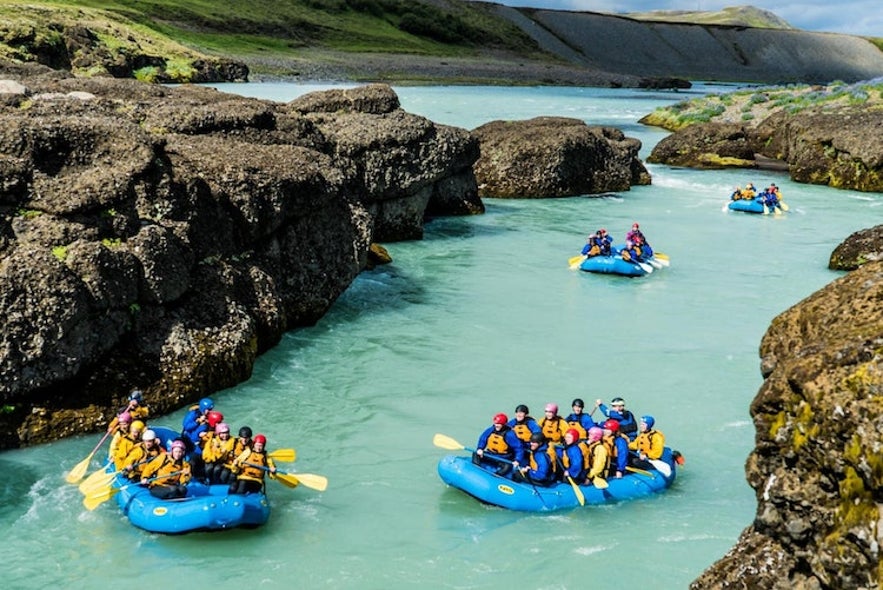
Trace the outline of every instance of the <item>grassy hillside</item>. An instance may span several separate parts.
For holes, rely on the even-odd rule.
[[[791,25],[773,13],[768,11],[749,6],[737,6],[735,7],[728,7],[716,12],[702,11],[670,10],[653,11],[642,13],[629,13],[625,15],[633,19],[667,22],[680,22],[694,24],[713,24],[743,26],[762,28],[793,29]]]
[[[290,54],[300,49],[316,47],[345,52],[389,52],[425,55],[469,55],[480,47],[489,47],[529,54],[537,51],[535,44],[515,26],[491,17],[483,7],[463,2],[435,5],[412,0],[44,0],[30,5],[97,8],[119,16],[199,50],[225,55],[244,56],[271,53]],[[0,17],[8,7],[17,2],[0,3]]]

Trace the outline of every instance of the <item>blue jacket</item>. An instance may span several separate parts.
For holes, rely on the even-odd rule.
[[[551,462],[551,458],[548,453],[548,444],[543,444],[538,447],[536,451],[530,453],[531,461],[536,464],[536,469],[529,465],[526,476],[529,480],[535,484],[547,485],[553,483],[555,472]]]
[[[618,434],[614,434],[614,444],[616,456],[616,463],[614,467],[615,470],[624,474],[626,473],[626,469],[628,462],[629,451],[627,438]]]
[[[574,444],[567,446],[558,449],[560,456],[567,456],[569,466],[564,470],[565,480],[567,474],[577,482],[582,482],[585,477],[586,471],[582,452],[578,444]],[[626,454],[628,451],[627,442],[626,444]],[[562,459],[562,469],[565,464]]]
[[[617,420],[620,424],[619,432],[627,435],[630,440],[634,440],[637,436],[638,432],[638,425],[633,414],[629,410],[625,410],[624,415],[612,409],[608,409],[608,407],[603,403],[599,405],[600,412],[609,418]]]

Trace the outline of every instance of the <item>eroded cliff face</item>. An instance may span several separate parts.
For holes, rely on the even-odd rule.
[[[690,586],[695,590],[709,588],[808,589],[876,589],[882,583],[880,546],[883,541],[883,348],[883,261],[864,262],[858,269],[838,279],[775,318],[760,345],[764,382],[750,408],[756,429],[756,447],[746,462],[747,480],[756,491],[758,507],[754,523],[745,530],[734,548]],[[856,244],[842,248],[846,251],[877,249],[881,245]]]
[[[200,87],[168,88],[112,79],[76,80],[46,69],[15,67],[1,73],[0,121],[0,448],[31,444],[103,427],[121,406],[130,388],[139,387],[155,413],[169,412],[206,393],[234,385],[249,377],[256,355],[274,345],[285,330],[315,323],[365,266],[372,242],[421,238],[425,212],[467,214],[483,211],[471,165],[478,159],[478,142],[465,130],[440,125],[403,111],[393,90],[383,85],[313,94],[285,104],[236,97]]]

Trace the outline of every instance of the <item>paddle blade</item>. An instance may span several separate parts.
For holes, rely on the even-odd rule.
[[[670,257],[666,254],[659,252],[655,252],[653,256],[661,261],[670,261]]]
[[[595,477],[592,481],[593,486],[598,489],[607,489],[609,486],[608,482],[604,479],[600,477]]]
[[[116,472],[107,472],[103,470],[100,470],[93,473],[82,482],[79,484],[79,491],[85,495],[90,495],[103,489],[109,486],[117,475]]]
[[[326,477],[319,475],[304,473],[298,473],[296,477],[304,486],[320,491],[325,491],[329,482]]]
[[[578,268],[582,262],[587,258],[583,255],[580,255],[572,257],[568,260],[569,269],[574,269]]]
[[[80,481],[83,477],[88,469],[89,464],[94,453],[92,453],[74,467],[67,475],[65,479],[69,483],[74,484]]]
[[[275,479],[284,485],[288,487],[293,488],[297,487],[300,483],[297,477],[291,474],[277,472],[275,475]]]
[[[637,262],[638,266],[647,273],[649,274],[653,272],[653,267],[650,265],[646,263],[642,262]]]
[[[462,450],[466,448],[455,440],[449,437],[442,434],[436,433],[433,438],[433,442],[434,446],[435,446],[449,450]]]
[[[582,491],[572,478],[568,474],[567,478],[572,487],[575,495],[581,507],[585,505],[585,499],[584,495]]]
[[[628,471],[641,474],[655,479],[655,475],[649,471],[646,470],[628,466],[627,465],[626,470]]]
[[[783,211],[787,212],[790,208],[785,202],[781,201],[779,202],[779,206]]]
[[[763,215],[769,215],[769,209],[767,205],[765,204],[763,204]]]
[[[114,496],[119,491],[118,488],[112,488],[108,487],[103,490],[98,491],[88,496],[84,497],[83,504],[90,512]]]
[[[278,449],[269,453],[268,452],[268,456],[276,461],[286,462],[290,462],[295,461],[296,457],[296,451],[293,449]]]
[[[672,471],[671,467],[665,462],[657,459],[649,459],[650,464],[665,477],[669,477],[671,475]]]

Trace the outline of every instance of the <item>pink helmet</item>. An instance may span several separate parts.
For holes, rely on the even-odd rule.
[[[223,422],[216,424],[215,429],[216,433],[220,434],[223,433],[230,433],[230,428],[228,424]]]
[[[553,414],[557,414],[558,412],[558,405],[553,403],[547,403],[545,407],[545,411],[548,412],[552,412]]]
[[[603,436],[603,430],[598,427],[591,427],[588,432],[588,439],[593,442],[600,440]]]
[[[182,451],[186,451],[186,447],[185,443],[181,440],[180,440],[175,439],[171,444],[171,450],[177,449],[181,449]]]
[[[124,412],[118,415],[118,422],[121,423],[126,423],[131,424],[132,420],[132,415],[128,412]]]
[[[493,423],[496,424],[506,424],[508,420],[506,414],[502,413],[497,413],[493,418]]]

